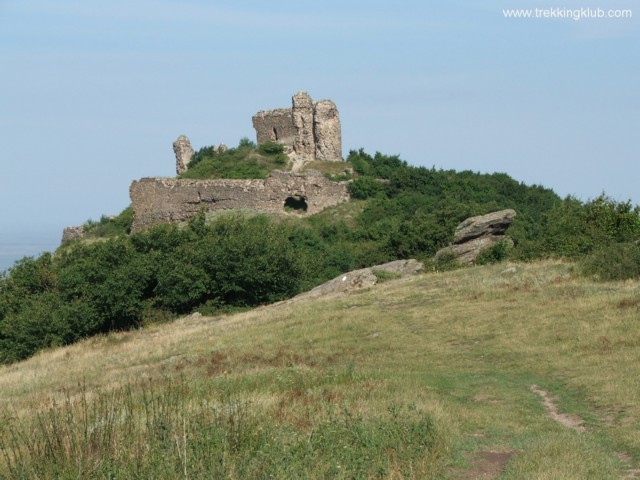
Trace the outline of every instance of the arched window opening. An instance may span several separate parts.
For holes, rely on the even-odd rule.
[[[286,198],[284,205],[284,209],[287,211],[291,211],[299,213],[303,213],[307,211],[308,205],[304,196],[294,195]]]

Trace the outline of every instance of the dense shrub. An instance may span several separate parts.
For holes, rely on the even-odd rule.
[[[449,248],[447,248],[438,253],[438,254],[425,262],[425,270],[430,271],[441,272],[453,270],[460,268],[462,266],[453,250]]]
[[[239,142],[238,147],[239,148],[243,148],[256,149],[256,143],[251,140],[247,137],[242,137]]]
[[[407,167],[407,163],[401,160],[397,155],[391,156],[384,155],[377,151],[374,156],[365,153],[363,149],[357,151],[351,150],[346,161],[351,163],[355,172],[361,175],[365,175],[383,179],[389,179],[399,171]]]
[[[87,221],[84,225],[84,232],[87,237],[101,238],[121,235],[125,235],[130,233],[133,221],[133,211],[131,207],[128,207],[118,215],[114,217],[103,215],[98,222],[91,220]]]
[[[615,280],[640,279],[640,244],[635,242],[631,243],[613,243],[596,251],[584,259],[580,263],[580,270],[584,275],[591,276],[601,280]]]
[[[218,148],[214,146],[206,146],[201,148],[193,154],[189,163],[189,168],[193,169],[195,167],[201,162],[206,159],[215,157],[218,153]]]
[[[598,249],[602,249],[613,243],[629,241],[640,238],[640,211],[638,207],[633,208],[630,202],[618,202],[602,195],[584,204],[573,197],[568,197],[550,209],[543,218],[543,229],[540,239],[543,245],[544,254],[576,259],[581,258]]]
[[[624,202],[618,202],[603,194],[585,204],[585,217],[590,229],[590,233],[596,244],[603,245],[612,242],[627,242],[637,240],[640,236],[640,206],[633,207],[630,201]]]
[[[276,142],[270,141],[262,144],[258,147],[258,151],[263,154],[267,155],[271,155],[280,154],[284,152],[284,145],[283,145]]]
[[[511,246],[509,242],[505,240],[502,240],[493,245],[479,254],[476,260],[476,265],[482,265],[493,264],[501,262],[507,259],[511,248]]]
[[[296,247],[290,240],[293,227],[268,221],[265,217],[242,218],[225,217],[207,226],[202,213],[190,221],[186,229],[163,225],[129,236],[121,236],[98,242],[72,244],[55,256],[48,254],[36,259],[24,258],[11,269],[8,277],[0,281],[0,362],[10,362],[22,359],[44,347],[68,344],[93,334],[136,327],[149,318],[144,312],[163,309],[176,313],[184,313],[204,304],[221,308],[254,306],[287,298],[299,292],[305,255],[311,257],[311,251]],[[316,276],[310,274],[311,282],[315,282]]]
[[[384,187],[378,179],[368,176],[358,176],[349,185],[349,191],[352,199],[367,199],[375,196],[380,193],[384,192]]]

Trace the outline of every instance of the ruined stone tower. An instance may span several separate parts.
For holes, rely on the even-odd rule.
[[[173,144],[173,149],[175,154],[176,160],[176,171],[177,175],[179,175],[186,171],[191,160],[194,154],[194,152],[189,139],[184,135],[180,135],[177,140]]]
[[[292,109],[283,108],[258,112],[252,119],[256,134],[258,144],[274,141],[290,147],[299,162],[307,162],[315,160],[332,161],[342,161],[341,125],[338,111],[335,104],[329,100],[321,100],[315,103],[306,92],[299,92],[292,97]]]

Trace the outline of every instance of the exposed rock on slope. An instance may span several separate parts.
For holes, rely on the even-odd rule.
[[[511,209],[507,209],[480,216],[472,217],[465,220],[456,228],[453,245],[450,246],[437,252],[436,258],[452,252],[460,263],[474,264],[478,256],[484,251],[501,241],[513,242],[505,233],[508,228],[516,216],[516,212]]]
[[[401,276],[414,275],[423,269],[423,264],[416,260],[411,259],[407,260],[399,260],[363,269],[352,271],[341,275],[307,292],[301,294],[294,298],[300,298],[312,296],[318,296],[331,293],[346,292],[358,289],[370,287],[376,284],[378,280],[377,272],[395,273]]]

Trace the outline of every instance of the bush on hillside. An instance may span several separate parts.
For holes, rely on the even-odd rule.
[[[120,235],[126,235],[130,233],[133,222],[133,211],[131,207],[128,207],[115,217],[102,215],[99,221],[88,220],[84,225],[84,233],[86,237],[93,238],[99,238],[112,237]]]
[[[579,267],[582,274],[586,276],[591,276],[603,281],[614,280],[640,279],[640,245],[637,241],[632,243],[613,243],[596,251],[581,261]]]
[[[485,265],[499,263],[506,260],[508,257],[511,249],[511,245],[509,241],[505,240],[501,240],[487,249],[481,252],[476,259],[476,265]]]
[[[425,261],[425,271],[442,272],[454,270],[462,267],[462,266],[452,249],[448,248],[439,252],[439,254]]]
[[[303,259],[290,241],[290,227],[269,222],[263,217],[244,219],[232,217],[220,219],[211,225],[206,225],[202,214],[190,222],[187,228],[163,225],[131,236],[117,237],[102,242],[74,244],[55,256],[48,254],[37,259],[25,258],[11,269],[8,277],[0,282],[0,362],[7,363],[22,359],[45,347],[69,344],[89,335],[137,327],[147,318],[146,311],[162,308],[175,313],[185,313],[204,303],[212,305],[246,307],[288,298],[299,291]]]
[[[280,154],[284,152],[284,145],[271,141],[269,141],[262,144],[258,147],[258,151],[262,154],[267,155],[271,155]]]
[[[352,199],[360,199],[365,200],[369,198],[374,197],[378,194],[384,192],[384,187],[378,179],[368,176],[357,176],[349,185],[349,192]]]
[[[545,254],[574,259],[579,259],[598,249],[602,249],[613,243],[629,241],[640,237],[640,207],[633,208],[630,202],[618,202],[602,195],[584,204],[573,197],[568,197],[549,210],[544,219],[543,241]]]
[[[242,137],[239,142],[238,147],[239,148],[245,148],[252,149],[256,150],[257,144],[247,137]]]
[[[218,154],[218,148],[214,146],[206,146],[201,148],[196,152],[192,156],[190,161],[188,167],[192,169],[196,167],[199,163],[208,158],[215,158]]]
[[[633,241],[640,238],[640,206],[633,207],[630,201],[622,202],[618,202],[603,194],[585,204],[585,213],[586,221],[590,228],[591,234],[596,244],[603,245],[612,242],[617,242],[621,243]]]
[[[355,172],[361,175],[366,175],[382,179],[388,179],[393,177],[397,171],[404,169],[408,166],[406,162],[402,160],[396,155],[389,156],[376,152],[373,157],[361,149],[357,151],[351,150],[347,158],[347,162],[351,163]]]

